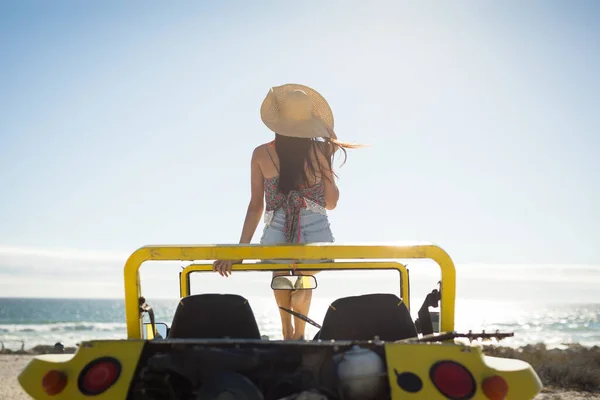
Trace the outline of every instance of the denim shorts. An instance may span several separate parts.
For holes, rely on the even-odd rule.
[[[300,216],[300,239],[299,243],[309,243],[326,242],[331,243],[335,241],[332,233],[327,215],[305,209],[301,209]],[[285,213],[283,210],[277,210],[274,213],[269,225],[265,225],[262,237],[260,243],[266,245],[286,244],[284,233]],[[297,263],[308,263],[331,262],[332,260],[296,260]],[[263,262],[278,263],[291,263],[295,260],[262,260]]]

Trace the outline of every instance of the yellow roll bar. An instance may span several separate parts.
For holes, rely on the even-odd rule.
[[[440,331],[454,331],[454,318],[456,275],[454,263],[448,254],[438,246],[428,243],[385,245],[343,245],[328,243],[312,243],[308,244],[290,244],[269,246],[254,244],[232,245],[164,245],[144,246],[130,255],[124,268],[125,304],[128,339],[141,339],[142,320],[139,313],[138,299],[141,295],[139,269],[144,261],[190,261],[223,259],[266,260],[286,259],[305,260],[357,260],[431,259],[439,265],[441,273]],[[321,264],[297,264],[298,269],[323,269]],[[234,264],[232,270],[244,270],[248,266],[243,264]],[[369,268],[366,262],[364,268]],[[273,268],[274,263],[267,268]]]
[[[400,275],[400,296],[410,311],[409,275],[405,265],[397,262],[372,262],[368,263],[362,262],[357,263],[347,262],[337,262],[333,263],[303,264],[296,264],[296,270],[365,270],[369,269],[386,270],[397,270]],[[180,276],[180,297],[185,297],[190,295],[189,274],[195,272],[205,272],[212,271],[212,264],[190,264],[181,271]],[[259,263],[252,264],[241,264],[235,271],[260,271],[289,270],[291,264]]]

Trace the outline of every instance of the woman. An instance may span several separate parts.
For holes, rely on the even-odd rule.
[[[250,243],[262,216],[266,197],[265,227],[260,243],[268,245],[290,243],[334,242],[326,211],[335,209],[339,198],[339,190],[335,182],[332,166],[335,152],[339,149],[346,155],[346,148],[353,148],[358,146],[339,142],[333,130],[333,115],[325,99],[313,89],[302,85],[288,84],[270,89],[261,107],[261,117],[266,126],[275,133],[275,140],[261,145],[253,150],[251,165],[251,196],[239,243]],[[274,290],[277,305],[308,316],[312,296],[312,290]],[[298,340],[304,337],[305,321],[295,317],[293,326],[291,314],[279,309],[284,340]],[[243,262],[242,260],[216,260],[212,268],[223,276],[229,276],[232,264]],[[288,272],[278,272],[273,275],[288,275]]]

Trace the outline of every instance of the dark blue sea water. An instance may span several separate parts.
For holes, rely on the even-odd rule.
[[[126,338],[123,299],[42,299],[0,298],[0,339],[7,348],[18,349],[24,344],[25,348],[30,348],[38,344],[53,344],[58,341],[70,347],[83,340],[107,338]],[[600,345],[600,304],[533,304],[513,302],[458,300],[456,308],[456,330],[498,329],[515,332],[515,337],[502,342],[506,345],[516,346],[530,343],[543,342],[552,347],[570,343],[580,343],[586,345]],[[272,338],[280,338],[280,326],[277,308],[272,297],[248,297],[262,332]],[[166,322],[170,325],[178,299],[155,299],[151,302],[157,320]],[[328,305],[334,299],[324,298],[314,298],[310,317],[320,323]],[[308,326],[307,336],[314,334],[315,328]],[[419,310],[417,305],[413,310],[413,315]]]
[[[53,344],[58,341],[68,345],[72,345],[83,340],[94,338],[125,338],[125,316],[123,299],[47,299],[25,298],[0,298],[0,340],[9,348],[20,348],[23,340],[26,349],[39,344]],[[158,319],[170,321],[178,300],[155,300],[152,305]]]

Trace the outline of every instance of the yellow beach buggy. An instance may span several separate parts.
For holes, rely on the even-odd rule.
[[[305,244],[272,246],[246,245],[146,246],[135,251],[126,262],[124,273],[127,338],[122,340],[94,340],[81,343],[75,355],[53,354],[36,356],[23,370],[18,379],[24,390],[35,399],[168,399],[224,399],[269,400],[337,399],[342,400],[457,399],[533,399],[543,386],[532,367],[524,361],[484,356],[479,346],[454,340],[459,337],[486,338],[487,334],[454,332],[455,266],[447,253],[435,245],[419,243],[403,245],[357,245]],[[211,261],[216,259],[272,260],[271,262],[242,263],[233,266],[233,271],[291,271],[289,263],[274,264],[273,260],[304,260],[296,265],[295,275],[301,275],[303,271],[396,270],[400,273],[399,294],[371,293],[340,298],[331,303],[321,324],[286,309],[320,329],[310,340],[290,341],[268,340],[261,334],[251,305],[245,297],[229,293],[210,293],[190,294],[190,273],[213,271]],[[178,261],[192,262],[180,272],[180,300],[170,326],[155,321],[152,309],[142,295],[139,268],[146,261]],[[441,267],[441,286],[427,295],[415,321],[411,319],[408,271],[400,259],[431,259]],[[300,276],[274,276],[270,288],[284,290],[314,290],[317,286],[316,276]],[[439,333],[428,309],[439,305]],[[310,260],[335,260],[311,265]],[[144,314],[149,314],[150,323],[143,323]]]

